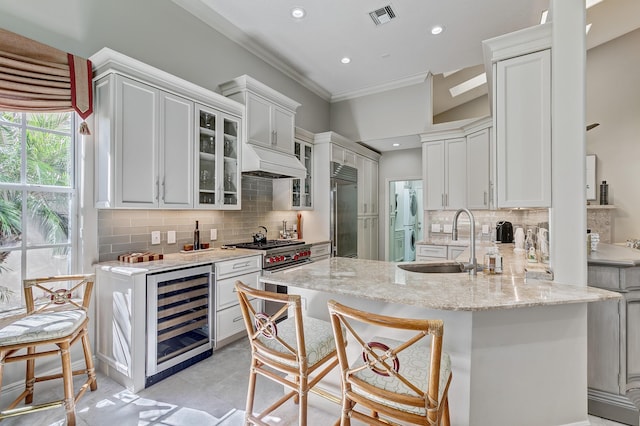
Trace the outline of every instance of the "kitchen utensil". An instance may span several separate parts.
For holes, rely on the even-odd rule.
[[[503,221],[498,221],[496,227],[496,241],[504,243],[509,243],[513,242],[513,227],[511,222]]]

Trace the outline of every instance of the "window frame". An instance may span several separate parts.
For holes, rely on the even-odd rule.
[[[79,145],[81,141],[77,134],[78,116],[75,112],[54,112],[29,111],[27,112],[15,112],[21,116],[20,123],[2,121],[2,124],[19,128],[20,136],[20,182],[0,182],[0,191],[20,191],[22,199],[21,214],[22,233],[20,244],[15,246],[0,247],[1,251],[14,252],[20,252],[20,279],[19,292],[11,296],[20,300],[19,305],[14,303],[0,306],[0,312],[23,308],[25,304],[22,288],[22,281],[27,278],[37,278],[28,273],[27,267],[29,251],[45,249],[68,247],[69,260],[67,273],[73,274],[80,270],[79,242],[80,234],[79,199],[81,182],[79,182],[80,170],[79,156],[80,152]],[[27,183],[28,166],[27,137],[27,130],[36,131],[70,137],[70,146],[68,160],[70,165],[69,176],[69,187],[57,185],[44,185],[40,183]],[[37,192],[55,194],[69,194],[68,227],[68,240],[64,243],[29,243],[30,227],[27,223],[28,213],[28,194]],[[27,114],[60,114],[70,113],[69,133],[33,126],[27,124]]]

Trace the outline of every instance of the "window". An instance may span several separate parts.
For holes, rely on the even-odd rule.
[[[72,272],[74,263],[76,185],[74,175],[75,141],[75,116],[74,112],[56,113],[30,113],[0,112],[0,311],[23,305],[22,280],[26,278],[67,274]]]

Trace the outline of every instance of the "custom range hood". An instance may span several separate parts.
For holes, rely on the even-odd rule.
[[[248,175],[275,179],[284,178],[295,178],[304,179],[306,175],[306,169],[302,163],[293,155],[270,149],[261,147],[248,143],[243,143],[242,154],[242,171],[243,175]]]
[[[242,143],[242,174],[271,178],[298,178],[303,179],[306,175],[306,167],[293,155],[293,142],[295,111],[301,104],[245,74],[220,85],[222,94],[245,105],[246,110],[243,125],[244,139]],[[283,144],[291,147],[291,151],[273,149],[274,142],[277,142],[279,129],[284,129],[290,126],[290,131],[283,131],[282,138],[291,138],[290,144]]]

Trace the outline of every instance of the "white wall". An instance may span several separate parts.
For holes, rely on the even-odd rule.
[[[334,103],[331,106],[330,125],[332,130],[354,141],[360,142],[409,135],[416,135],[424,131],[431,122],[431,79],[430,77],[422,83],[397,89]]]
[[[329,131],[329,103],[214,30],[170,0],[120,0],[98,1],[58,0],[54,2],[47,0],[26,0],[18,2],[11,0],[0,0],[0,27],[68,52],[87,57],[106,46],[206,88],[219,92],[218,85],[242,74],[248,74],[278,91],[302,104],[298,111],[296,125],[312,132]]]
[[[613,242],[623,242],[629,238],[640,238],[640,189],[636,179],[640,156],[640,48],[640,29],[634,31],[588,51],[587,58],[586,87],[586,108],[587,124],[597,122],[601,125],[586,133],[586,153],[597,155],[596,174],[596,193],[599,203],[599,184],[605,179],[609,185],[609,204],[615,205],[613,231]]]

